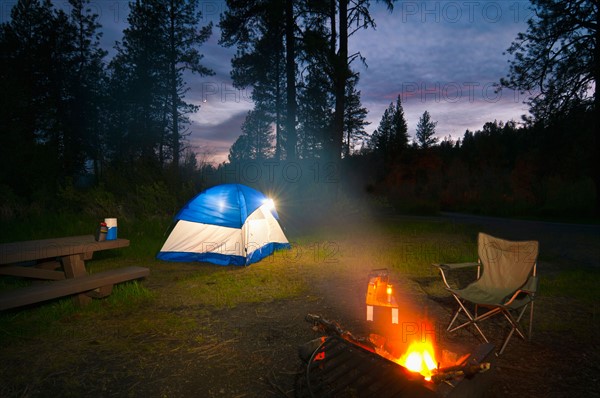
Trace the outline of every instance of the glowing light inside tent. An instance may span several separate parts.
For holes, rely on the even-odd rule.
[[[275,204],[273,200],[274,199],[267,198],[269,199],[265,199],[263,203],[266,204],[268,209],[271,210],[275,209]]]

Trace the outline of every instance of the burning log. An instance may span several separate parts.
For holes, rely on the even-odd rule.
[[[420,374],[402,366],[401,362],[386,350],[384,337],[372,333],[368,338],[358,337],[343,329],[338,323],[330,321],[318,315],[308,314],[305,319],[312,324],[314,329],[325,335],[302,346],[300,350],[300,356],[307,364],[305,379],[311,397],[344,397],[348,396],[409,397],[427,398],[432,397],[480,397],[487,386],[479,381],[487,378],[478,375],[491,369],[491,363],[482,361],[492,353],[494,347],[490,344],[484,344],[478,347],[474,353],[467,355],[455,365],[431,370],[427,379]]]
[[[329,336],[338,336],[370,351],[374,352],[376,351],[376,347],[370,339],[355,336],[350,332],[341,328],[341,326],[337,323],[326,319],[318,315],[308,314],[305,318],[307,322],[312,322],[314,331],[319,331]]]
[[[471,365],[467,364],[448,367],[434,370],[431,380],[437,384],[441,383],[460,379],[464,377],[468,378],[472,378],[477,374],[485,372],[489,370],[492,365],[488,362],[483,362],[485,363],[473,364]]]

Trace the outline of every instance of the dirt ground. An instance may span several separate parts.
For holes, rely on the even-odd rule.
[[[302,396],[299,387],[305,366],[298,356],[298,346],[320,335],[304,319],[307,314],[317,314],[337,322],[345,329],[360,337],[376,333],[391,339],[404,339],[404,334],[413,333],[412,323],[421,316],[434,321],[436,345],[460,354],[472,352],[482,341],[471,331],[459,331],[451,335],[444,331],[455,305],[450,297],[429,296],[427,286],[438,278],[418,278],[410,280],[396,273],[392,277],[401,309],[400,326],[392,328],[387,317],[376,312],[375,322],[367,322],[364,301],[370,267],[354,264],[347,270],[348,264],[333,264],[322,272],[308,276],[311,289],[306,295],[298,299],[243,305],[231,310],[223,310],[210,314],[211,319],[218,319],[221,343],[201,358],[208,359],[208,367],[203,359],[188,369],[198,377],[183,376],[182,383],[169,383],[182,389],[170,391],[169,395],[182,396],[231,397],[287,397]],[[526,342],[514,335],[503,355],[494,359],[492,384],[483,397],[600,397],[600,343],[597,338],[600,321],[597,308],[574,308],[568,299],[539,297],[536,309],[536,322],[544,322],[543,332],[534,330],[533,341]],[[549,251],[556,255],[558,264],[545,263],[542,268],[551,271],[574,259],[588,265],[598,265],[598,227],[559,225],[551,223],[520,222],[508,223],[499,219],[456,219],[456,222],[477,223],[489,232],[502,234],[511,231],[525,239],[534,234]],[[499,344],[505,335],[504,320],[499,319],[497,332],[485,329],[493,343]],[[567,319],[574,328],[551,327],[553,317]]]
[[[391,327],[388,315],[376,311],[374,322],[366,322],[365,294],[371,265],[347,260],[323,265],[319,272],[300,272],[309,289],[298,298],[240,305],[225,309],[209,309],[202,306],[156,307],[131,316],[149,322],[161,312],[180,315],[182,319],[193,320],[189,335],[172,336],[162,330],[131,336],[118,336],[118,327],[109,336],[99,333],[76,343],[85,347],[72,368],[55,370],[49,365],[57,355],[69,355],[68,345],[45,352],[35,352],[36,341],[30,342],[31,350],[23,354],[23,361],[1,365],[31,379],[28,384],[0,378],[0,396],[31,397],[85,396],[96,397],[305,397],[302,386],[305,366],[298,354],[299,346],[321,335],[305,320],[306,314],[318,314],[360,337],[376,333],[399,345],[417,332],[435,335],[437,349],[447,349],[459,355],[473,351],[482,341],[470,331],[460,331],[450,335],[444,331],[454,306],[449,296],[430,295],[429,287],[439,278],[427,277],[409,279],[398,273],[390,273],[400,305],[400,323]],[[492,382],[483,397],[488,398],[513,397],[600,397],[600,346],[597,335],[600,324],[597,306],[574,309],[566,298],[539,297],[536,309],[536,322],[542,322],[544,326],[534,330],[533,341],[526,342],[514,336],[502,357],[494,358],[491,372]],[[104,350],[102,340],[115,337],[127,342],[118,352]],[[161,291],[160,269],[155,269],[146,283],[153,289]],[[495,343],[501,342],[505,329],[499,328],[488,336]],[[568,321],[572,328],[552,327],[555,317]],[[433,322],[426,331],[418,329],[423,319]],[[596,250],[588,246],[586,254],[594,256]],[[543,264],[548,270],[562,265]],[[589,239],[598,243],[594,234]]]
[[[396,333],[395,339],[403,338],[402,333],[413,333],[414,314],[425,314],[427,319],[433,319],[437,346],[447,348],[460,355],[470,352],[481,343],[477,336],[467,331],[449,335],[443,329],[454,307],[450,300],[427,297],[422,288],[429,280],[410,281],[396,275],[392,277],[395,286],[399,286],[397,293],[401,310],[408,316],[400,315],[400,325],[394,328],[387,324],[390,319],[380,312],[375,312],[375,322],[366,322],[364,300],[366,288],[365,279],[356,272],[344,274],[342,264],[338,270],[314,276],[311,292],[299,299],[241,305],[236,308],[203,313],[212,330],[219,329],[218,340],[194,354],[176,360],[187,365],[175,373],[167,367],[161,369],[152,377],[136,386],[134,396],[267,397],[300,397],[302,378],[305,366],[298,356],[298,346],[319,336],[304,319],[307,314],[317,314],[334,321],[357,336],[366,336],[370,333],[377,333],[390,338],[390,333]],[[600,346],[591,330],[582,335],[563,331],[536,333],[532,342],[525,342],[515,336],[502,356],[493,359],[493,382],[483,396],[487,398],[512,397],[600,397],[600,367],[599,360]],[[598,320],[583,319],[587,314],[569,313],[568,303],[552,303],[565,306],[565,316],[572,317],[574,322],[587,322],[595,329],[598,325]],[[495,343],[501,343],[505,330],[501,329],[498,333],[490,333],[489,337]],[[545,311],[540,303],[538,311]]]

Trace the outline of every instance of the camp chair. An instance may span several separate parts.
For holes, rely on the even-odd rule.
[[[534,308],[534,297],[538,283],[536,268],[539,246],[537,241],[510,241],[497,238],[480,232],[478,238],[478,262],[474,263],[446,264],[434,264],[440,271],[444,283],[459,305],[447,329],[451,332],[472,324],[481,335],[485,341],[489,342],[487,338],[480,327],[480,323],[497,314],[503,314],[510,324],[511,328],[498,353],[502,354],[505,348],[515,331],[525,340],[525,335],[520,324],[521,319],[528,306],[530,306],[528,339],[531,339]],[[446,273],[449,271],[472,266],[477,266],[477,279],[462,289],[456,289],[450,286]],[[468,318],[465,322],[453,327],[461,312]],[[486,312],[478,314],[479,308],[487,308]],[[472,303],[475,307],[472,313],[468,308]]]

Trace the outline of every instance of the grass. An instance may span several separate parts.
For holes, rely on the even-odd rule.
[[[87,266],[91,273],[129,265],[141,265],[152,269],[146,281],[118,284],[107,299],[93,301],[89,306],[79,308],[68,298],[25,309],[0,313],[0,363],[17,365],[0,367],[0,379],[11,380],[12,387],[0,387],[0,396],[24,395],[28,385],[47,385],[45,377],[82,366],[111,366],[115,369],[101,368],[95,372],[101,383],[111,386],[110,374],[117,369],[123,377],[135,380],[141,371],[153,374],[149,366],[174,352],[194,354],[218,344],[219,326],[211,314],[249,303],[266,302],[306,296],[320,275],[340,275],[352,273],[352,267],[362,270],[385,267],[398,274],[416,281],[426,293],[433,296],[446,294],[431,263],[473,261],[476,257],[476,229],[469,226],[430,221],[400,221],[391,219],[355,225],[342,224],[325,227],[289,237],[293,246],[291,250],[278,252],[259,263],[246,267],[223,267],[205,264],[167,263],[154,259],[169,229],[170,219],[152,219],[141,221],[119,220],[119,235],[130,239],[131,245],[127,248],[96,253]],[[550,274],[542,274],[539,295],[543,310],[538,311],[537,332],[568,330],[574,319],[562,315],[565,308],[577,307],[583,315],[592,315],[592,324],[597,324],[596,304],[600,298],[600,271],[580,268],[560,270]],[[9,223],[1,238],[5,241],[9,236],[19,239],[43,238],[63,234],[93,233],[94,223],[72,217],[72,226],[67,215],[56,215],[40,221],[28,220],[29,224]],[[64,386],[66,395],[77,395],[90,381],[76,376]],[[0,278],[0,290],[18,287],[24,283],[16,278]],[[26,373],[39,375],[37,380],[28,379],[21,373]],[[31,358],[22,357],[27,352],[32,353]],[[96,365],[98,356],[104,365]],[[67,349],[65,339],[70,341]]]
[[[196,274],[183,281],[179,281],[175,286],[187,300],[197,305],[206,305],[218,308],[233,307],[241,303],[248,303],[269,301],[294,297],[306,290],[306,286],[294,276],[288,272],[283,264],[271,264],[267,267],[253,267],[238,269],[224,269],[208,275],[204,274]]]
[[[130,239],[131,245],[127,248],[96,253],[87,268],[93,273],[128,265],[149,266],[165,286],[172,298],[179,300],[181,305],[199,306],[232,307],[244,302],[255,302],[281,299],[297,296],[306,290],[307,284],[301,273],[311,273],[311,268],[340,263],[349,259],[372,264],[373,268],[386,267],[411,278],[436,277],[438,272],[429,264],[439,262],[463,262],[476,260],[476,229],[470,226],[430,221],[414,221],[367,223],[357,228],[348,228],[344,225],[322,229],[295,237],[292,250],[278,252],[261,262],[259,266],[241,267],[222,267],[186,264],[168,265],[154,259],[168,233],[170,220],[156,218],[141,221],[119,220],[119,234]],[[542,277],[540,294],[555,297],[564,296],[591,302],[600,298],[595,287],[600,281],[600,271],[583,269],[570,269]],[[89,221],[62,214],[46,216],[36,221],[8,223],[0,240],[6,240],[10,236],[18,239],[39,238],[58,235],[92,233],[93,225]],[[152,300],[157,293],[139,283],[120,284],[106,301],[109,307],[125,302],[132,306],[139,300]],[[69,298],[53,304],[34,309],[28,312],[66,313],[72,310]],[[16,278],[0,278],[0,291],[21,286],[25,283]],[[91,306],[88,311],[99,311],[103,306]],[[182,266],[186,271],[180,272]]]
[[[600,284],[600,270],[596,269],[582,268],[562,270],[554,275],[541,277],[540,288],[540,295],[552,297],[563,297],[581,301],[588,304],[597,304],[600,299],[600,293],[598,287]]]
[[[72,299],[68,298],[59,299],[39,306],[24,310],[18,310],[0,313],[0,334],[3,338],[3,343],[10,343],[12,339],[29,339],[41,335],[59,337],[65,334],[65,325],[69,324],[71,320],[76,319],[99,317],[105,317],[120,312],[130,312],[152,303],[155,297],[155,293],[143,286],[141,282],[134,281],[114,286],[112,294],[103,301],[92,301],[88,306],[81,308],[75,305]],[[69,334],[78,334],[77,330],[70,330]]]

